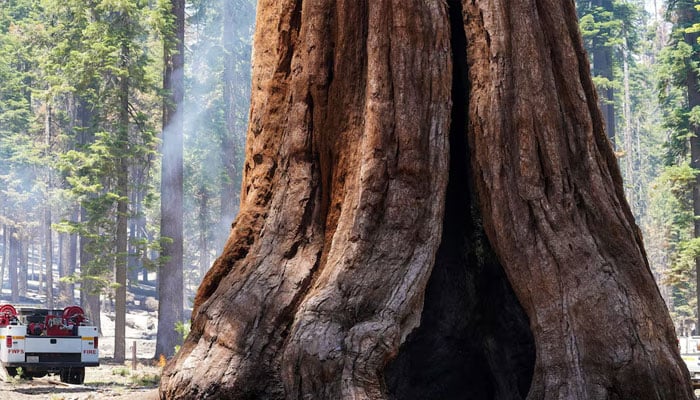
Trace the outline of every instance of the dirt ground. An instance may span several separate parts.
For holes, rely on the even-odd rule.
[[[85,381],[83,385],[72,385],[61,383],[58,375],[50,375],[42,378],[26,379],[7,379],[0,383],[0,399],[13,400],[37,400],[41,399],[54,400],[95,400],[99,399],[130,400],[158,400],[157,387],[160,376],[160,367],[141,363],[137,365],[137,370],[132,370],[129,362],[129,366],[111,364],[103,360],[99,367],[86,368]]]

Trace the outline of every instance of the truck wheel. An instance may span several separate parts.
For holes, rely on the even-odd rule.
[[[76,368],[71,368],[73,381],[72,383],[77,384],[82,384],[84,383],[85,373],[85,368],[84,367],[80,367]]]
[[[74,367],[72,368],[65,368],[61,370],[60,374],[60,378],[61,382],[73,384],[83,384],[85,375],[85,367]]]
[[[12,378],[14,378],[17,374],[17,368],[15,367],[7,367],[5,368],[7,377],[11,379]]]
[[[46,376],[48,373],[48,371],[35,371],[37,370],[30,372],[26,372],[25,375],[27,379],[38,378],[40,378]]]

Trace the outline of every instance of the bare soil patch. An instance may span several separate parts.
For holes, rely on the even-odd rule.
[[[81,385],[71,385],[62,383],[57,375],[50,375],[45,377],[30,379],[10,378],[0,383],[0,398],[16,400],[36,400],[40,399],[57,400],[86,400],[107,399],[154,400],[158,399],[157,388],[160,377],[161,368],[150,364],[150,360],[142,360],[137,366],[137,370],[132,370],[130,366],[114,364],[103,360],[99,367],[86,368],[85,384]]]

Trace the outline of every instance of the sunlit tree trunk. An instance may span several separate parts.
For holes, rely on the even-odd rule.
[[[93,258],[92,254],[86,249],[90,242],[87,237],[81,236],[79,241],[80,245],[80,251],[79,256],[81,268],[81,274],[83,278],[80,285],[80,304],[91,324],[97,326],[101,334],[100,301],[100,295],[97,290],[97,286],[93,280],[88,278],[91,269],[90,265]]]
[[[51,173],[47,165],[46,174],[46,185],[44,199],[45,202],[44,207],[43,225],[44,241],[44,251],[46,278],[46,304],[49,309],[54,309],[53,286],[53,245],[52,230],[51,226],[52,222],[52,213],[51,208],[50,193],[52,185]],[[50,151],[52,140],[52,106],[47,102],[46,107],[45,123],[44,127],[47,152]]]
[[[28,234],[26,233],[20,235],[18,243],[19,245],[18,252],[19,250],[19,259],[18,282],[18,287],[19,295],[23,297],[27,297],[28,281],[28,271],[29,241],[30,239]]]
[[[698,50],[698,41],[700,37],[700,33],[693,29],[689,29],[683,33],[683,39],[691,51],[687,56],[685,68],[685,82],[687,105],[687,111],[700,108],[700,73],[697,66],[700,61],[700,50]],[[677,24],[682,29],[689,28],[700,21],[700,12],[696,8],[695,2],[687,0],[674,3],[676,8]],[[690,140],[690,166],[696,170],[700,170],[700,124],[691,122],[688,127]],[[693,190],[694,228],[694,238],[700,238],[700,174],[697,174]],[[696,297],[700,300],[700,256],[696,260]],[[698,300],[696,314],[697,321],[695,331],[700,333],[700,302]]]
[[[1,254],[2,256],[2,261],[0,265],[0,288],[4,287],[5,278],[5,273],[7,270],[8,261],[9,243],[9,230],[7,224],[2,224],[2,242],[3,246]]]
[[[158,290],[159,297],[158,320],[158,328],[155,357],[164,356],[169,357],[174,354],[175,346],[181,343],[180,335],[176,330],[176,324],[183,321],[183,114],[182,106],[184,91],[184,24],[185,0],[172,0],[170,4],[174,25],[166,36],[164,58],[165,65],[164,88],[168,95],[163,108],[163,132],[161,190],[161,221],[160,230],[162,241],[162,257],[166,258],[159,271]]]
[[[336,1],[264,0],[258,3],[252,102],[240,211],[223,251],[206,276],[195,298],[191,334],[162,374],[160,397],[184,399],[387,399],[693,399],[688,374],[679,355],[670,318],[650,272],[638,230],[624,197],[620,172],[605,132],[578,29],[572,0],[477,0],[430,2],[420,0]],[[461,369],[479,374],[462,379]]]
[[[116,252],[114,272],[116,286],[115,291],[115,327],[114,360],[118,363],[123,363],[125,359],[126,343],[126,301],[127,279],[128,219],[129,179],[129,173],[127,156],[129,139],[129,99],[130,85],[128,76],[121,76],[119,83],[119,113],[118,144],[120,148],[117,161],[116,192],[118,196],[115,239],[115,248]],[[122,67],[126,72],[130,51],[127,44],[121,44]]]
[[[54,306],[53,291],[53,246],[51,226],[52,220],[52,215],[49,205],[45,206],[43,224],[44,258],[45,288],[45,292],[47,303],[47,307],[52,310]]]
[[[66,271],[68,275],[75,275],[78,261],[78,235],[75,233],[70,233],[68,238],[69,242],[68,247],[68,254],[67,259],[68,265]],[[68,291],[70,306],[75,304],[75,283],[69,283],[67,293]],[[80,210],[78,205],[74,206],[71,218],[73,222],[77,222]]]
[[[138,192],[141,190],[141,185],[137,184],[135,188],[131,192],[130,203],[132,206],[133,212],[128,221],[128,249],[127,272],[127,283],[129,287],[137,283],[139,268],[139,257],[137,253],[138,250],[136,246],[138,241],[137,237],[138,233],[137,220],[141,211],[140,208],[140,196]],[[134,179],[138,182],[140,178],[136,177]]]
[[[637,179],[634,175],[634,161],[637,157],[633,144],[633,124],[631,112],[630,81],[629,60],[628,62],[629,52],[627,42],[627,38],[623,36],[622,51],[623,73],[623,106],[624,140],[624,151],[625,155],[624,162],[624,171],[625,169],[624,181],[626,184],[626,195],[629,203],[634,211],[637,207],[637,197],[636,183]]]
[[[39,235],[40,237],[38,249],[38,259],[35,270],[37,275],[38,285],[38,290],[40,293],[44,289],[45,283],[45,277],[43,271],[43,263],[45,247],[43,239],[44,232],[43,229],[43,217],[41,226],[39,230]]]
[[[89,320],[91,324],[96,325],[101,334],[100,301],[100,296],[95,282],[91,277],[95,275],[92,264],[93,256],[89,249],[91,240],[87,234],[82,234],[78,237],[80,273],[81,277],[80,286],[80,304]],[[90,129],[92,117],[89,106],[83,98],[78,101],[78,116],[82,129],[79,138],[79,143],[84,146],[88,145],[94,141],[94,136]],[[82,225],[88,220],[88,214],[86,209],[81,206],[79,212],[79,220]]]
[[[225,119],[225,129],[222,133],[221,140],[221,158],[224,172],[221,185],[220,219],[223,225],[229,227],[238,209],[242,170],[242,149],[241,130],[237,115],[241,111],[236,109],[237,100],[236,85],[236,63],[242,61],[237,58],[235,46],[240,42],[240,38],[236,36],[237,29],[235,15],[240,11],[234,1],[224,1],[223,6],[223,24],[222,44],[224,52],[223,89],[223,95]]]
[[[602,114],[608,136],[614,148],[616,145],[616,132],[614,98],[614,91],[612,84],[614,79],[613,72],[613,48],[610,43],[606,43],[609,39],[605,37],[596,36],[593,40],[592,69],[593,75],[601,77],[607,80],[605,87],[600,90],[600,100],[599,104]],[[600,7],[609,13],[613,13],[613,4],[612,0],[592,0],[594,6]]]
[[[198,241],[199,259],[199,274],[203,277],[210,266],[209,247],[210,238],[209,234],[208,213],[208,208],[210,205],[210,193],[206,188],[202,188],[196,199],[199,203],[198,218],[197,218],[199,225],[198,229],[199,235]]]
[[[19,300],[18,270],[19,254],[19,242],[17,238],[17,229],[11,226],[8,233],[9,235],[9,249],[8,278],[10,282],[11,294],[11,301],[16,304]]]
[[[58,299],[59,307],[64,307],[73,302],[70,298],[70,292],[68,288],[68,283],[63,279],[69,275],[68,270],[70,251],[70,244],[69,235],[65,233],[59,233],[59,242],[58,246],[59,250],[59,263],[58,267],[59,275],[58,291],[59,291]]]

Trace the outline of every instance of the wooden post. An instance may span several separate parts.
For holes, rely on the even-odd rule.
[[[137,368],[137,342],[135,341],[133,341],[132,348],[132,370],[136,370]]]

